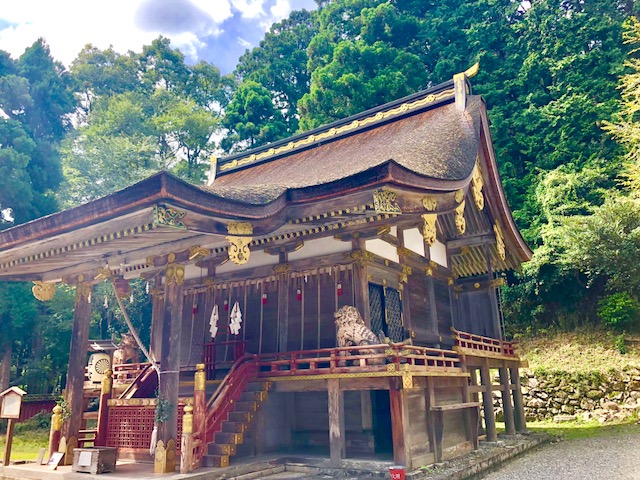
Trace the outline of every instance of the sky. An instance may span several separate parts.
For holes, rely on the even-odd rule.
[[[0,0],[0,49],[9,52],[15,59],[40,36],[45,39],[54,58],[69,66],[84,45],[90,43],[103,50],[111,46],[121,54],[131,50],[138,52],[160,34],[169,38],[173,46],[180,49],[189,63],[205,60],[217,66],[223,74],[233,71],[239,57],[247,49],[258,45],[271,24],[287,17],[290,11],[315,8],[315,0],[114,0],[99,2],[92,0]]]

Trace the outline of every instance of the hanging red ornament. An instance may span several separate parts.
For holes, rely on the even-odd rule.
[[[302,291],[299,287],[296,291],[297,300],[300,301],[301,301],[302,297]]]
[[[263,305],[267,304],[267,298],[268,300],[267,293],[263,293],[262,296],[262,303]]]
[[[198,305],[196,304],[194,304],[192,309],[192,313],[195,315],[197,313],[198,309]]]
[[[224,310],[227,311],[229,310],[229,305],[228,300],[224,300],[223,305]]]
[[[343,283],[339,282],[337,284],[337,294],[338,296],[342,296],[343,292],[342,288],[342,284]]]

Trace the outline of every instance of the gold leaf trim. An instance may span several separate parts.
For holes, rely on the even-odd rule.
[[[32,288],[32,292],[35,298],[41,301],[47,301],[51,300],[55,296],[56,288],[55,283],[47,283],[39,281],[33,281],[34,285]]]
[[[466,230],[466,221],[464,215],[465,201],[462,201],[459,206],[455,208],[455,222],[457,230],[460,235],[464,234]]]
[[[186,225],[180,220],[186,216],[186,211],[182,211],[165,205],[156,205],[154,208],[154,213],[153,226],[163,226],[183,230],[187,230]]]
[[[396,193],[388,190],[384,190],[380,189],[373,192],[374,207],[376,214],[401,214],[402,211],[396,201],[397,195]]]
[[[429,94],[425,98],[408,103],[403,104],[395,108],[383,112],[379,112],[369,117],[359,120],[355,120],[348,124],[338,127],[332,128],[324,132],[311,135],[295,142],[290,142],[285,145],[267,150],[257,154],[252,154],[246,157],[234,160],[221,166],[219,171],[226,171],[234,168],[251,164],[259,160],[262,160],[282,153],[287,152],[306,146],[315,142],[331,138],[356,129],[388,118],[395,115],[405,113],[435,102],[441,99],[454,95],[454,89],[449,89],[437,94]]]

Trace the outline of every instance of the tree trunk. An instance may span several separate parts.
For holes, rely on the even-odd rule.
[[[5,331],[5,335],[3,335],[3,340],[0,346],[0,393],[8,388],[9,388],[11,365],[12,355],[12,339],[10,334]],[[6,330],[10,332],[10,328]]]

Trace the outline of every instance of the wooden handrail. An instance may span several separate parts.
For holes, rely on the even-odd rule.
[[[516,351],[516,342],[509,342],[466,332],[459,331],[452,327],[452,329],[455,345],[459,347],[476,351],[481,354],[483,352],[502,355],[503,356],[518,358]]]

